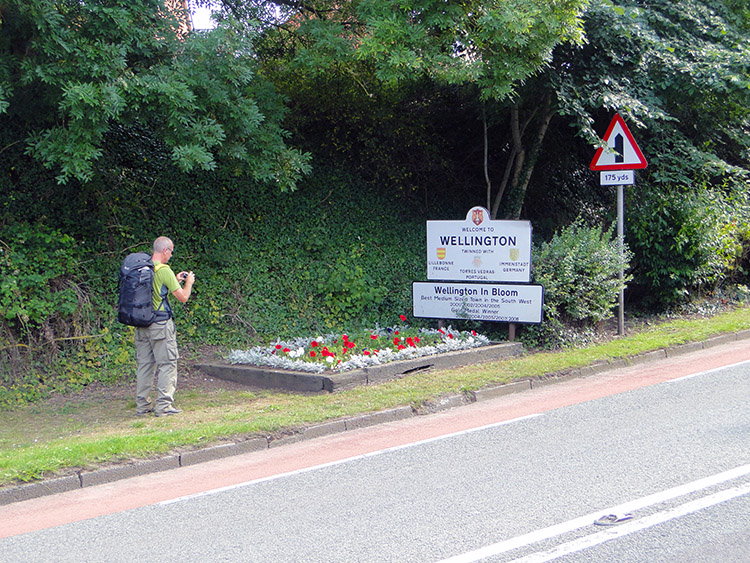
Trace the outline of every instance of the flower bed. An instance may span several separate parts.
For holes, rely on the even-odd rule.
[[[399,361],[489,345],[489,338],[474,331],[458,331],[450,327],[443,329],[418,329],[402,325],[363,331],[358,334],[335,334],[321,335],[314,338],[298,338],[287,341],[278,340],[265,346],[257,346],[248,350],[232,350],[227,359],[232,364],[245,364],[270,367],[311,373],[342,372]],[[406,317],[401,315],[401,320],[405,321]]]

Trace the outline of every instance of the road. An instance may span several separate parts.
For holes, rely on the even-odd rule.
[[[750,349],[747,342],[737,342],[697,353],[553,385],[448,411],[113,483],[0,507],[0,562],[57,561],[128,561],[175,558],[188,561],[619,561],[746,561],[750,546]],[[609,515],[622,522],[599,521],[594,522]]]

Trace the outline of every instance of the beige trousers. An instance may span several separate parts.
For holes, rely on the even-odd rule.
[[[140,413],[146,412],[152,407],[150,393],[156,380],[157,399],[154,408],[156,412],[162,412],[172,406],[177,382],[177,361],[179,357],[176,338],[175,326],[173,320],[169,320],[155,323],[147,327],[137,327],[135,331],[135,346],[137,369],[136,396],[136,411]]]

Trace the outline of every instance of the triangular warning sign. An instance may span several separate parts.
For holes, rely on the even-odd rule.
[[[612,151],[607,151],[602,147],[598,148],[590,165],[590,169],[599,171],[610,170],[625,170],[642,169],[647,167],[647,162],[645,158],[624,121],[618,112],[613,118],[604,136],[603,140]]]

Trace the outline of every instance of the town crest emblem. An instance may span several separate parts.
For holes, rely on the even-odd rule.
[[[483,213],[484,210],[480,208],[476,209],[472,209],[472,220],[475,225],[479,226],[483,221],[484,220]]]

